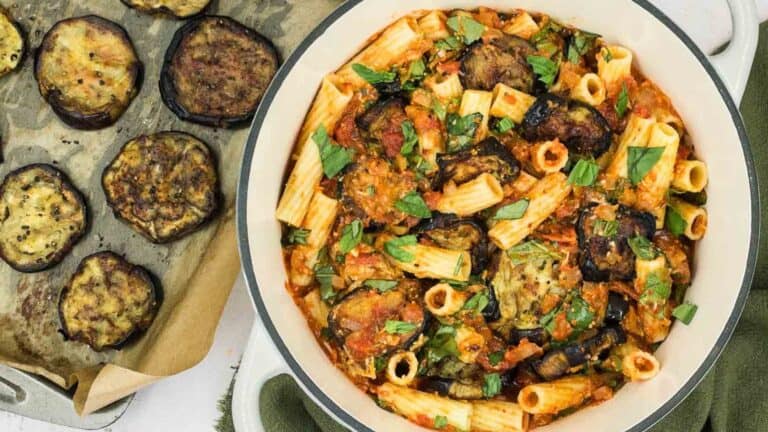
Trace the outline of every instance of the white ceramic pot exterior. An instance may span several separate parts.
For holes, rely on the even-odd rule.
[[[630,0],[546,0],[485,0],[481,4],[501,10],[518,7],[547,13],[559,20],[602,34],[606,40],[627,46],[635,53],[638,67],[669,95],[685,122],[701,158],[708,163],[710,179],[708,190],[709,231],[696,250],[694,282],[686,297],[700,307],[692,325],[675,324],[669,336],[656,353],[663,367],[655,379],[639,384],[629,383],[607,403],[580,411],[538,431],[633,431],[647,428],[679,403],[703,376],[719,354],[740,314],[751,277],[757,238],[758,207],[754,174],[741,121],[723,84],[691,42],[676,35],[650,6]],[[302,386],[332,415],[354,429],[382,431],[415,431],[423,429],[377,407],[373,400],[362,393],[326,358],[285,288],[286,275],[280,248],[280,226],[273,215],[294,141],[323,76],[345,63],[371,35],[407,12],[416,9],[474,7],[475,3],[467,0],[352,0],[329,18],[291,58],[277,78],[258,114],[246,152],[238,200],[238,219],[242,257],[246,276],[258,310],[281,354],[277,354],[261,334],[254,335],[264,343],[263,371],[241,373],[252,378],[239,380],[238,386],[259,386],[265,378],[280,369],[275,367],[284,358]],[[744,56],[744,44],[754,52],[754,35],[733,42],[743,48],[729,52],[721,71],[739,72],[733,62]],[[743,91],[744,79],[734,72],[727,84],[736,92]],[[244,430],[260,430],[260,424],[238,425]]]

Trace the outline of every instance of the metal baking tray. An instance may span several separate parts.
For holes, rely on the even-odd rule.
[[[72,399],[73,391],[67,391],[44,379],[0,364],[0,410],[43,421],[69,427],[90,430],[101,429],[113,423],[123,415],[133,398],[133,394],[85,417],[78,416],[75,411]]]

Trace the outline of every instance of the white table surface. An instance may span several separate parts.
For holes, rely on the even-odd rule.
[[[194,368],[164,380],[138,393],[124,415],[117,422],[103,430],[111,432],[166,432],[180,430],[187,432],[210,432],[220,415],[216,403],[227,390],[247,341],[254,318],[254,314],[242,275],[236,282],[217,331],[215,341],[208,356]],[[651,0],[683,27],[706,53],[719,46],[730,37],[731,28],[726,0]],[[75,432],[79,430],[49,424],[0,411],[0,432]],[[768,19],[768,0],[757,0],[760,15],[763,20]]]

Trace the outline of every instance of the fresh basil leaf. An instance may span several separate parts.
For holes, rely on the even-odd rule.
[[[447,26],[453,30],[457,34],[463,35],[465,44],[469,45],[482,37],[486,27],[482,24],[471,18],[466,16],[452,16],[446,21]]]
[[[597,219],[594,224],[593,229],[593,234],[597,236],[607,237],[611,238],[615,237],[618,232],[619,223],[615,220],[611,221],[601,219]]]
[[[646,260],[651,260],[655,259],[658,255],[658,251],[652,243],[646,237],[642,236],[637,236],[628,239],[628,243],[630,247],[636,256],[641,259]]]
[[[603,52],[603,57],[606,63],[612,61],[613,59],[613,57],[611,51],[606,47]]]
[[[696,313],[698,308],[697,305],[687,302],[679,305],[673,310],[672,315],[686,325],[690,324]]]
[[[472,310],[479,314],[486,308],[489,302],[488,296],[483,292],[479,292],[464,303],[463,308],[465,310]]]
[[[413,123],[410,121],[404,121],[401,126],[401,129],[404,137],[404,141],[400,151],[401,154],[406,156],[412,153],[415,147],[418,143],[418,137],[415,130]]]
[[[514,122],[508,117],[504,117],[497,121],[495,127],[496,133],[503,134],[514,128],[515,126]]]
[[[352,162],[352,152],[340,146],[333,144],[324,125],[320,125],[312,137],[318,147],[323,168],[326,177],[331,178],[335,177],[342,169]]]
[[[568,183],[577,186],[588,187],[593,185],[597,178],[600,169],[598,164],[593,161],[585,159],[580,159],[573,168],[570,173],[568,179]]]
[[[352,65],[353,71],[359,76],[372,85],[384,83],[389,83],[394,82],[398,75],[394,72],[378,72],[373,70],[362,64],[356,63]]]
[[[456,265],[454,269],[453,276],[458,276],[461,271],[464,261],[464,255],[462,254],[458,257]]]
[[[625,114],[629,105],[628,89],[625,83],[622,84],[622,89],[618,96],[617,101],[615,105],[615,110],[619,117],[623,117]]]
[[[439,100],[435,99],[434,98],[432,105],[432,110],[439,119],[444,122],[446,120],[447,112],[445,107]]]
[[[412,332],[418,328],[417,325],[409,322],[394,320],[387,320],[385,323],[385,331],[390,334],[407,334]]]
[[[412,191],[395,202],[395,208],[409,215],[421,218],[428,218],[432,216],[432,214],[422,197],[418,192]]]
[[[595,41],[600,35],[582,30],[576,30],[571,39],[568,50],[567,57],[570,62],[576,64],[580,62],[581,57],[594,48]]]
[[[389,291],[396,287],[398,284],[398,282],[393,280],[373,279],[369,279],[364,282],[365,286],[376,289],[380,292],[384,292]]]
[[[482,387],[484,398],[490,398],[497,395],[501,392],[501,381],[499,373],[492,373],[484,375],[484,382]]]
[[[427,361],[430,366],[437,363],[447,356],[458,356],[459,354],[457,345],[455,339],[456,329],[451,326],[444,325],[439,327],[433,336],[429,339],[425,345],[426,355]]]
[[[374,362],[374,366],[377,373],[382,372],[386,367],[388,363],[388,359],[384,357],[378,356],[380,357],[375,357]]]
[[[422,58],[415,60],[410,64],[409,69],[409,78],[421,78],[425,75],[426,71],[426,66]]]
[[[488,354],[488,360],[491,365],[492,366],[496,366],[503,360],[505,353],[504,351],[499,351]]]
[[[677,236],[683,235],[687,227],[687,222],[682,216],[675,208],[671,206],[667,206],[665,218],[665,225],[668,230],[673,234]]]
[[[650,273],[647,277],[645,284],[644,290],[639,301],[644,304],[653,303],[664,303],[669,297],[671,293],[671,284],[663,280],[655,273]]]
[[[546,329],[549,334],[551,334],[554,332],[555,322],[555,318],[558,313],[560,313],[560,308],[554,308],[544,315],[539,319],[539,323],[542,328]]]
[[[446,126],[449,136],[447,148],[449,153],[461,150],[471,144],[479,125],[483,118],[482,113],[475,113],[464,116],[460,116],[454,113],[447,114]]]
[[[594,313],[592,312],[588,303],[580,297],[575,297],[571,302],[570,308],[566,311],[566,318],[577,330],[583,330],[587,329],[594,319]]]
[[[458,38],[454,36],[449,36],[449,37],[435,42],[435,47],[439,50],[449,51],[453,51],[457,50],[461,48],[462,44]]]
[[[344,227],[342,231],[342,235],[340,241],[340,251],[345,254],[351,251],[359,244],[362,239],[363,231],[363,223],[359,220],[355,220]]]
[[[301,228],[291,228],[288,233],[287,240],[289,244],[293,244],[306,245],[308,236],[310,234],[310,230]]]
[[[562,255],[550,249],[544,244],[537,240],[532,240],[516,245],[506,251],[507,255],[513,264],[517,265],[533,261],[548,259],[559,260],[564,259]]]
[[[406,235],[408,236],[398,237],[385,242],[384,246],[385,252],[397,260],[403,262],[411,262],[416,258],[413,254],[403,249],[404,246],[412,246],[417,244],[417,239],[415,235]]]
[[[514,220],[522,218],[526,211],[529,205],[529,199],[522,199],[511,204],[501,207],[496,213],[493,218],[495,220]]]
[[[539,76],[539,80],[548,87],[553,84],[559,69],[558,65],[547,57],[537,56],[530,55],[526,59],[533,69],[534,72]]]
[[[637,186],[660,159],[666,147],[640,147],[630,146],[628,149],[628,175],[630,180],[633,185]]]
[[[440,430],[440,429],[444,429],[448,424],[447,417],[441,415],[437,415],[434,419],[434,428]]]

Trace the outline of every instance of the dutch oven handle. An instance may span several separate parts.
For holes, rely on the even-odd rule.
[[[746,87],[757,46],[759,29],[759,18],[754,0],[727,0],[732,15],[733,31],[733,37],[728,47],[722,52],[710,57],[712,63],[718,71],[732,97],[738,106],[740,102]]]

